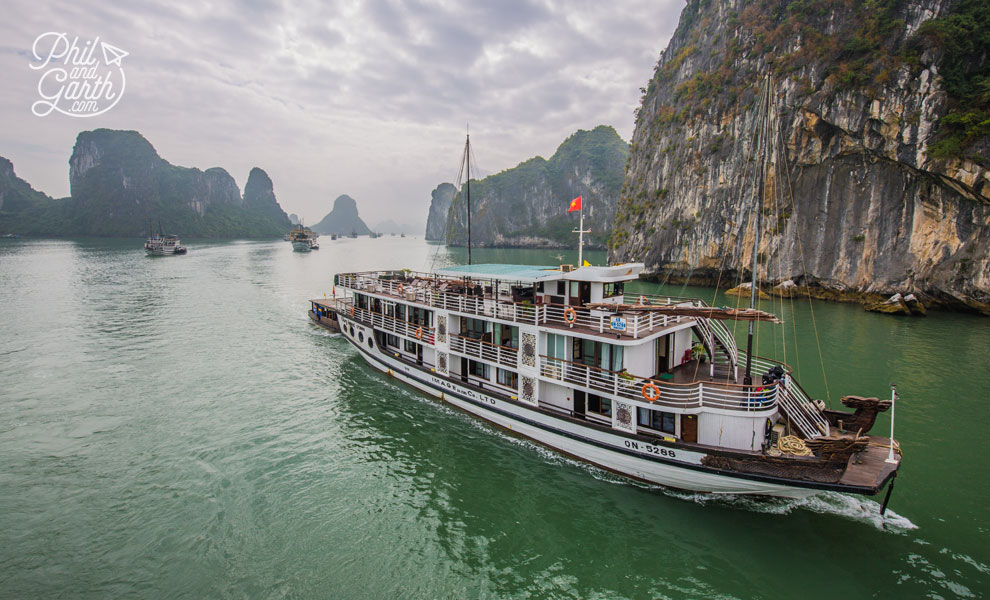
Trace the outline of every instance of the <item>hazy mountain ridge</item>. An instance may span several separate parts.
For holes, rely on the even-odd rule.
[[[331,211],[318,223],[311,228],[318,233],[329,234],[349,235],[353,233],[360,235],[368,235],[372,232],[359,215],[356,201],[344,193],[336,198]]]
[[[776,75],[775,92],[795,203],[767,216],[761,236],[761,279],[775,280],[807,276],[806,282],[838,297],[859,298],[910,291],[932,301],[990,312],[990,174],[979,157],[989,138],[974,137],[964,151],[946,152],[946,141],[961,139],[942,119],[960,104],[946,90],[943,77],[946,46],[928,34],[956,10],[985,10],[972,1],[915,0],[850,3],[830,0],[818,3],[723,0],[691,0],[642,97],[610,251],[611,260],[643,260],[651,271],[698,281],[736,278],[749,267],[753,232],[746,226],[753,195],[749,143],[761,76],[771,69]],[[982,64],[973,68],[986,70],[985,38]]]
[[[143,236],[152,224],[160,222],[170,232],[193,237],[274,237],[283,234],[291,225],[275,196],[271,179],[259,168],[252,169],[242,196],[233,178],[224,169],[214,167],[205,171],[172,165],[160,157],[152,145],[139,132],[99,129],[79,133],[70,160],[70,197],[59,200],[25,193],[19,179],[0,176],[0,195],[15,197],[15,203],[0,206],[0,230],[33,235]]]

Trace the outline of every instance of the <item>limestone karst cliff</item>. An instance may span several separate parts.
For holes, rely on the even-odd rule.
[[[16,233],[50,235],[140,236],[147,232],[150,225],[160,222],[170,231],[185,236],[220,237],[274,237],[280,235],[291,226],[275,197],[271,180],[265,172],[257,168],[251,170],[243,198],[234,179],[223,168],[211,168],[204,171],[172,165],[159,156],[152,145],[139,132],[100,129],[79,133],[70,160],[70,197],[62,200],[47,199],[43,194],[29,198],[22,192],[16,194],[22,200],[0,212],[0,228]],[[23,188],[0,178],[0,193]]]
[[[760,280],[796,279],[837,296],[856,297],[912,292],[934,303],[990,313],[990,174],[986,157],[987,139],[976,126],[960,130],[957,116],[961,110],[983,110],[952,87],[966,77],[985,77],[987,50],[960,54],[938,34],[958,11],[986,10],[971,0],[876,0],[864,3],[749,0],[689,0],[675,33],[643,92],[610,251],[611,260],[644,260],[648,269],[662,276],[689,277],[696,281],[738,279],[749,266],[753,229],[748,227],[753,192],[751,133],[759,87],[766,72],[774,73],[774,96],[786,157],[775,172],[791,174],[768,184],[792,187],[794,201],[778,206],[763,205],[765,219],[758,256]]]
[[[447,216],[451,203],[456,192],[456,187],[450,183],[440,183],[431,193],[431,200],[427,222],[425,235],[425,239],[432,241],[445,241]]]
[[[571,232],[578,224],[578,214],[567,215],[568,203],[576,196],[584,196],[585,226],[593,232],[584,238],[588,247],[603,247],[610,233],[622,182],[622,176],[628,153],[628,146],[611,126],[599,126],[590,131],[580,130],[566,139],[549,160],[536,157],[495,175],[471,182],[472,242],[475,246],[560,247],[576,247],[575,237]],[[465,198],[459,192],[452,200],[446,221],[446,240],[448,244],[461,246],[467,243]]]

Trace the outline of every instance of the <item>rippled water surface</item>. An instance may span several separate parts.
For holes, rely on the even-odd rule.
[[[984,426],[990,411],[990,319],[939,313],[913,320],[871,315],[852,305],[799,302],[778,307],[789,335],[781,339],[761,327],[759,353],[787,357],[810,392],[835,404],[840,394],[884,395],[891,380],[899,384],[896,427],[906,455],[886,522],[875,501],[831,493],[801,501],[716,498],[640,486],[577,463],[494,429],[376,373],[345,343],[308,322],[308,299],[328,293],[334,271],[377,268],[423,269],[464,260],[463,253],[408,238],[324,240],[318,253],[296,254],[286,242],[195,243],[185,257],[146,258],[139,240],[0,241],[0,598],[284,598],[979,598],[990,591],[990,514]],[[476,251],[475,260],[555,264],[554,251]],[[712,295],[712,290],[668,286],[667,292]]]

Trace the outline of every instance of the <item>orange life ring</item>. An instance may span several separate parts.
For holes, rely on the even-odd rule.
[[[567,307],[564,311],[564,320],[569,324],[573,324],[577,318],[577,314],[575,310],[571,307]]]
[[[639,304],[642,305],[646,305],[648,302],[647,297],[646,299],[645,295],[640,295],[639,298]]]
[[[355,314],[355,310],[353,306],[350,309],[350,316],[353,318]]]
[[[421,340],[423,336],[423,331],[421,327],[419,327],[416,331],[416,337]]]
[[[397,287],[397,290],[399,294],[403,294],[405,290],[403,284],[399,283]]]
[[[660,395],[660,390],[654,383],[647,381],[642,387],[641,392],[642,396],[647,400],[652,403],[659,399]]]

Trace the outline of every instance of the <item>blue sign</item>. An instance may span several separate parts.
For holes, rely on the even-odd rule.
[[[627,327],[627,323],[625,318],[616,316],[612,316],[610,321],[610,325],[611,329],[619,331],[626,331]]]

